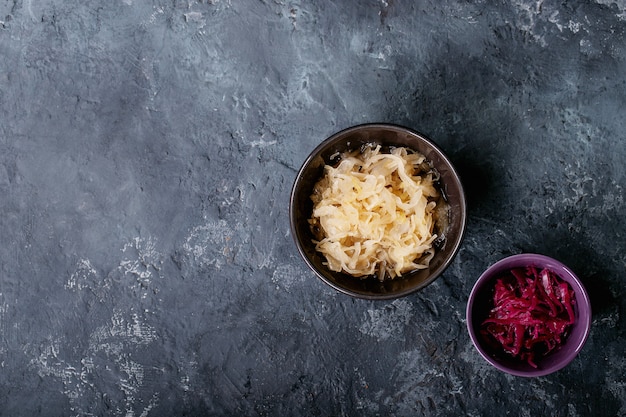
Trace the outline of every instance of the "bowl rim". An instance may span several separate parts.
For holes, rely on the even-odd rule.
[[[341,293],[357,298],[372,300],[385,300],[401,298],[424,288],[437,279],[450,265],[458,253],[464,239],[467,227],[467,199],[459,173],[447,155],[430,138],[414,129],[399,124],[391,123],[374,122],[354,125],[338,131],[330,135],[311,150],[300,167],[295,178],[291,189],[289,205],[290,231],[299,253],[311,271],[326,284]],[[354,291],[339,285],[326,277],[313,263],[308,257],[298,239],[298,235],[294,212],[295,210],[296,190],[306,170],[313,161],[327,146],[338,138],[343,137],[354,131],[358,131],[366,128],[377,128],[405,133],[423,142],[435,152],[451,174],[456,185],[460,191],[458,204],[461,209],[458,236],[454,242],[449,254],[443,263],[436,268],[426,279],[418,285],[394,293],[382,294],[371,294]]]
[[[468,298],[466,309],[466,326],[473,345],[483,359],[500,371],[516,376],[525,377],[540,377],[556,372],[564,368],[573,361],[583,348],[590,333],[592,320],[592,312],[590,298],[580,278],[568,266],[553,258],[539,253],[520,253],[503,258],[492,264],[481,274],[474,284]],[[561,279],[568,282],[576,294],[578,317],[577,325],[583,328],[582,334],[576,344],[558,363],[546,368],[539,368],[527,371],[512,369],[494,358],[482,347],[477,330],[473,325],[472,319],[475,300],[479,291],[491,280],[495,279],[499,274],[499,272],[516,267],[509,264],[518,263],[520,267],[534,263],[548,268],[552,270],[557,269],[564,272],[565,276],[558,274]],[[581,315],[581,311],[586,312]]]

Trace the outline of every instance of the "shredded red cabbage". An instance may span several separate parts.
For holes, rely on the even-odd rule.
[[[567,337],[569,329],[575,320],[574,306],[575,302],[574,293],[570,286],[553,272],[547,269],[539,270],[534,267],[512,269],[496,279],[493,296],[493,306],[488,317],[482,322],[481,332],[491,343],[500,348],[509,355],[524,361],[537,369],[537,359],[557,349]]]

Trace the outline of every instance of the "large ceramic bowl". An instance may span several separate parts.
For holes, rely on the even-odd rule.
[[[533,377],[544,376],[557,371],[565,367],[576,357],[583,347],[589,333],[591,324],[591,307],[588,295],[582,283],[572,270],[560,262],[547,256],[536,254],[519,254],[502,259],[491,266],[478,278],[470,294],[466,310],[467,326],[471,340],[482,357],[489,363],[499,370],[513,375],[525,377]],[[497,278],[513,269],[533,267],[539,270],[547,269],[569,284],[575,295],[575,303],[573,307],[575,316],[575,321],[561,345],[556,349],[544,356],[538,357],[535,363],[536,367],[532,366],[526,361],[515,358],[503,353],[501,349],[489,342],[481,330],[481,325],[488,315],[493,305],[494,285]]]
[[[335,134],[325,140],[315,148],[304,162],[295,180],[290,199],[290,221],[292,234],[298,249],[306,263],[322,281],[344,294],[365,299],[389,299],[403,296],[423,288],[433,282],[448,267],[458,250],[464,235],[466,220],[466,202],[461,182],[451,162],[441,150],[430,140],[411,129],[389,124],[365,124],[346,129]],[[445,224],[435,231],[440,236],[435,255],[430,262],[428,269],[417,270],[393,279],[380,281],[374,277],[356,278],[346,273],[331,271],[325,264],[325,258],[315,250],[314,237],[308,220],[312,217],[313,204],[310,197],[315,183],[322,177],[325,164],[334,165],[338,162],[338,155],[344,152],[356,150],[368,144],[380,144],[383,148],[392,147],[405,147],[423,154],[440,175],[439,187],[449,206],[449,212]]]

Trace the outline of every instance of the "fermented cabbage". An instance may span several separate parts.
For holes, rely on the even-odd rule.
[[[571,287],[556,274],[548,269],[538,269],[534,267],[515,268],[497,279],[493,291],[493,305],[488,317],[482,322],[481,332],[488,342],[513,357],[518,358],[537,368],[537,359],[559,348],[568,335],[570,328],[575,322],[575,294]]]
[[[338,166],[324,166],[324,175],[316,184],[312,195],[313,207],[312,217],[309,221],[318,238],[314,240],[317,250],[324,255],[330,270],[343,271],[356,277],[378,276],[381,280],[387,278],[392,279],[413,270],[426,268],[434,255],[435,227],[435,211],[440,194],[435,186],[436,174],[423,155],[401,147],[393,148],[388,152],[381,152],[381,145],[365,147],[358,151],[342,154]]]

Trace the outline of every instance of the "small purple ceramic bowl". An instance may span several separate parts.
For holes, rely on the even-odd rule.
[[[525,377],[533,377],[544,376],[562,369],[567,365],[578,355],[585,343],[590,330],[591,322],[591,307],[588,295],[583,285],[577,276],[566,266],[560,262],[547,256],[536,254],[519,254],[502,259],[491,266],[479,277],[470,294],[466,312],[468,331],[473,344],[484,359],[499,370],[513,375]],[[533,266],[539,269],[547,268],[570,285],[574,292],[576,301],[574,308],[576,320],[572,326],[567,337],[558,349],[536,360],[537,368],[533,367],[524,361],[501,355],[485,341],[484,337],[480,332],[481,324],[488,314],[492,304],[494,280],[510,269]]]

